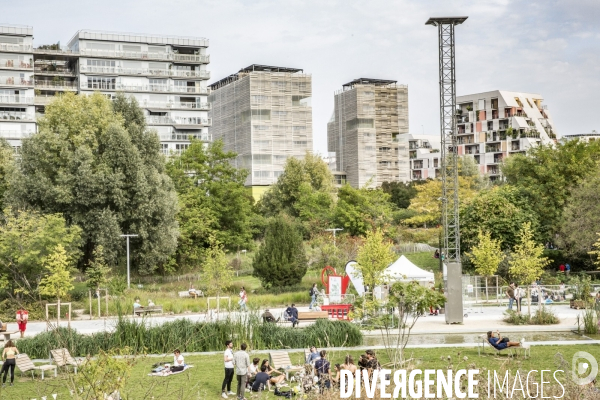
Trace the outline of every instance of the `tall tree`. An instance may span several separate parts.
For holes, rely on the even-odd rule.
[[[266,192],[258,203],[258,207],[261,213],[266,216],[274,216],[283,212],[295,217],[302,217],[314,212],[322,212],[323,207],[329,208],[333,201],[333,177],[326,163],[318,156],[307,152],[304,159],[288,158],[285,165],[283,174],[279,177],[277,182]],[[311,193],[310,192],[319,192],[318,201],[311,201],[297,202]],[[309,203],[315,207],[308,207]]]
[[[364,188],[356,189],[346,184],[338,190],[338,201],[334,211],[334,221],[337,227],[341,227],[348,233],[354,236],[363,236],[370,230],[376,228],[382,228],[391,222],[393,211],[392,205],[389,200],[389,195],[380,189],[372,189]]]
[[[13,149],[5,139],[0,138],[0,210],[3,210],[5,206],[5,196],[8,191],[10,180],[15,171],[15,157]]]
[[[559,228],[559,224],[563,210],[572,191],[590,171],[594,170],[600,157],[600,142],[590,142],[570,141],[549,145],[532,146],[526,155],[517,154],[508,158],[502,169],[507,182],[522,189],[527,197],[534,210],[538,214],[544,241],[553,239]]]
[[[195,267],[199,265],[202,251],[210,246],[209,236],[212,236],[228,250],[252,247],[252,233],[253,199],[244,185],[248,172],[234,167],[231,162],[235,157],[236,153],[224,151],[222,141],[216,141],[207,146],[193,139],[188,149],[179,157],[174,158],[167,164],[167,170],[173,181],[179,196],[180,209],[177,215],[181,232],[176,258],[180,267]]]
[[[160,143],[155,131],[149,131],[135,99],[119,94],[114,102],[99,93],[89,96],[63,95],[46,107],[46,115],[39,120],[39,133],[23,141],[21,167],[11,184],[11,200],[18,205],[30,205],[46,213],[61,213],[70,224],[78,224],[83,230],[83,257],[79,265],[87,266],[97,245],[103,245],[105,259],[109,264],[116,265],[119,255],[123,255],[125,247],[120,234],[133,233],[140,236],[131,242],[131,258],[134,269],[143,274],[150,273],[166,262],[175,249],[178,232],[175,216],[177,203],[171,180],[165,173],[160,150]]]
[[[491,189],[481,191],[474,197],[464,201],[461,205],[460,215],[461,241],[461,249],[468,251],[474,247],[479,239],[479,231],[489,232],[491,238],[497,240],[504,250],[510,250],[517,242],[519,232],[525,222],[530,222],[534,237],[538,237],[539,225],[538,216],[533,210],[528,198],[521,190],[511,185],[502,185]]]
[[[395,255],[392,243],[384,237],[383,231],[379,229],[375,229],[367,232],[366,239],[364,243],[358,251],[357,262],[356,268],[362,276],[364,284],[369,286],[372,291],[375,286],[382,284],[384,279],[384,270],[395,260]]]
[[[106,285],[110,280],[110,273],[111,269],[106,263],[103,253],[103,248],[100,244],[94,251],[93,257],[90,261],[90,263],[86,271],[86,284],[90,289],[97,290]]]
[[[264,243],[258,250],[253,261],[253,275],[261,280],[264,287],[283,287],[299,284],[306,273],[307,269],[307,259],[304,248],[302,236],[289,218],[284,216],[277,216],[272,219],[267,227]]]
[[[65,249],[60,243],[55,249],[54,252],[50,254],[44,259],[43,264],[48,274],[42,278],[39,284],[39,291],[41,295],[56,297],[59,303],[74,287],[72,283],[75,278],[71,275],[72,265],[69,261],[69,257]]]
[[[59,214],[41,214],[35,211],[19,211],[6,209],[0,221],[0,283],[4,282],[0,289],[8,289],[9,295],[34,295],[37,289],[36,281],[45,271],[43,262],[59,246],[65,250],[70,263],[74,264],[79,260],[81,253],[79,249],[81,241],[81,229],[75,225],[67,226],[65,219]]]
[[[592,246],[593,249],[588,253],[592,256],[595,256],[594,264],[599,266],[598,269],[600,269],[600,233],[597,233],[598,239]]]
[[[410,206],[410,202],[417,194],[416,186],[422,182],[415,181],[406,183],[402,182],[393,181],[391,182],[383,182],[381,187],[381,191],[382,190],[390,196],[390,201],[394,204],[399,208],[405,209]]]
[[[533,238],[533,232],[529,223],[524,223],[519,234],[519,241],[515,246],[509,264],[509,272],[511,276],[521,283],[528,285],[540,278],[544,270],[544,267],[550,263],[547,257],[543,257],[544,247],[542,244],[538,244]]]

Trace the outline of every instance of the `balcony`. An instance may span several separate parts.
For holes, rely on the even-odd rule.
[[[458,144],[469,144],[474,143],[474,139],[471,137],[459,137],[457,141]]]
[[[14,60],[0,60],[0,69],[21,70],[26,70],[30,71],[34,67],[29,63],[25,63],[24,61]]]
[[[106,74],[127,75],[160,76],[178,78],[193,78],[210,79],[210,71],[201,70],[187,71],[189,70],[156,69],[134,68],[108,67],[100,67],[94,66],[82,65],[79,67],[81,73],[92,74]]]
[[[33,80],[29,79],[24,79],[16,77],[0,77],[0,86],[22,87],[33,87]]]
[[[475,154],[479,154],[479,146],[475,147],[467,147],[465,150],[465,154],[470,154],[474,155]]]
[[[170,134],[159,134],[160,141],[188,141],[192,138],[198,140],[206,142],[212,142],[212,135],[208,134],[190,134],[172,133]]]
[[[147,116],[146,118],[148,125],[171,125],[194,126],[202,127],[205,126],[210,126],[211,120],[206,118],[196,117],[183,118],[179,117],[174,118],[167,116]]]
[[[94,85],[89,87],[90,82],[81,82],[81,88],[84,89],[113,91],[138,92],[170,93],[179,93],[183,94],[187,93],[202,94],[209,94],[209,89],[195,86],[179,86],[157,85],[124,85],[119,83],[112,85],[109,84],[105,85]]]
[[[48,81],[41,80],[39,81],[35,81],[35,88],[43,90],[62,90],[77,91],[78,86],[76,81],[52,81],[48,80]]]
[[[25,104],[23,105],[33,104],[33,98],[31,97],[20,96],[10,95],[0,95],[0,104]]]
[[[35,121],[35,118],[33,114],[28,113],[24,112],[10,111],[0,111],[0,120],[1,122],[10,121]]]
[[[414,162],[413,167],[413,169],[422,169],[423,167],[423,163],[422,161],[420,162]]]
[[[188,63],[210,63],[210,55],[181,54],[162,52],[139,52],[117,51],[103,50],[83,49],[78,52],[82,56],[86,56],[102,58],[116,58],[133,59],[174,61]]]
[[[0,131],[0,138],[9,139],[20,139],[27,138],[33,135],[34,133],[33,131],[25,132],[13,130],[8,130],[10,131]]]
[[[140,107],[148,108],[171,109],[197,110],[200,111],[207,111],[211,109],[210,103],[181,102],[167,102],[145,101],[139,101]]]
[[[36,95],[34,98],[34,104],[37,105],[42,105],[44,106],[48,104],[57,98],[59,96],[51,95]]]
[[[57,69],[51,69],[47,67],[35,67],[34,71],[36,75],[60,76],[74,76],[76,75],[74,70],[72,69],[65,68]]]
[[[14,52],[22,53],[24,52],[31,53],[34,51],[33,50],[32,46],[28,45],[20,45],[14,44],[0,43],[0,52]]]
[[[412,150],[421,149],[419,148],[431,149],[431,144],[430,146],[429,142],[414,141],[409,143],[409,149]]]
[[[412,171],[412,179],[415,180],[421,180],[422,178],[422,176],[421,171]]]
[[[486,153],[494,153],[501,152],[501,150],[500,146],[486,146]]]

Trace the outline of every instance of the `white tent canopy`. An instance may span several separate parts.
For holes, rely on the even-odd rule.
[[[418,267],[410,261],[403,255],[402,255],[384,271],[384,275],[388,277],[388,279],[395,281],[409,281],[430,282],[434,282],[434,274]]]

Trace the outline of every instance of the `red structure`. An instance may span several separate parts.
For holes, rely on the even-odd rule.
[[[322,311],[327,311],[329,315],[329,318],[333,318],[341,320],[350,320],[349,315],[348,315],[352,307],[352,304],[333,304],[329,305],[323,305],[320,307]],[[341,286],[342,295],[345,295],[351,278],[346,274],[343,276],[338,275],[336,270],[332,266],[327,266],[322,270],[321,277],[321,281],[326,289],[326,293],[329,294],[329,277],[342,277],[342,288]]]

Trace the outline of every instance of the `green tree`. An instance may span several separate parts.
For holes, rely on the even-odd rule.
[[[59,303],[74,287],[72,283],[75,278],[71,276],[71,272],[72,266],[66,251],[60,244],[56,246],[55,251],[46,257],[43,262],[44,267],[48,271],[47,275],[42,278],[39,284],[39,291],[41,295],[56,297]]]
[[[571,195],[562,215],[559,231],[559,245],[566,250],[567,254],[571,256],[587,255],[596,239],[596,233],[600,224],[600,203],[598,200],[598,196],[600,184],[600,169],[597,168],[589,173],[580,184],[572,190]]]
[[[19,206],[31,206],[45,213],[61,213],[69,224],[78,224],[83,230],[83,256],[79,264],[82,268],[88,264],[96,247],[102,244],[106,261],[114,266],[125,251],[124,241],[119,235],[125,233],[134,233],[140,236],[131,242],[131,259],[133,267],[143,274],[151,273],[166,262],[175,250],[178,233],[176,218],[177,201],[171,180],[165,173],[163,160],[160,153],[160,143],[156,132],[147,129],[143,113],[134,98],[126,98],[121,94],[112,102],[103,95],[79,96],[67,93],[47,106],[45,116],[39,119],[39,133],[23,140],[20,168],[11,183],[11,200]]]
[[[404,182],[393,181],[391,182],[382,182],[381,190],[388,194],[390,197],[390,201],[397,207],[402,209],[406,209],[410,206],[410,202],[417,194],[416,186],[423,182],[417,182],[415,181],[406,183]]]
[[[106,263],[103,253],[104,248],[100,245],[95,248],[93,256],[85,273],[86,277],[86,284],[90,289],[97,290],[109,283],[111,268]]]
[[[210,238],[211,246],[205,251],[205,260],[203,266],[203,281],[207,286],[207,292],[210,294],[214,294],[217,298],[217,309],[219,309],[220,302],[219,299],[222,293],[230,287],[233,277],[233,270],[231,266],[228,262],[222,245],[213,238]]]
[[[595,259],[594,264],[599,266],[598,270],[599,268],[600,270],[600,233],[597,233],[598,239],[592,246],[593,248],[594,249],[589,252],[590,255],[595,256],[596,260]]]
[[[492,239],[490,233],[479,231],[478,236],[478,242],[476,246],[472,248],[471,253],[466,253],[475,267],[475,270],[477,274],[485,277],[486,293],[486,299],[488,295],[488,277],[495,275],[501,262],[504,260],[505,256],[502,251],[500,241]]]
[[[535,236],[539,236],[538,232],[539,226],[537,215],[533,210],[527,196],[523,195],[522,191],[510,185],[504,185],[479,192],[476,196],[469,200],[464,201],[461,205],[460,216],[461,240],[461,249],[466,252],[476,245],[480,231],[488,232],[491,238],[498,241],[504,250],[512,249],[517,242],[518,234],[525,222],[530,222]]]
[[[168,172],[174,183],[178,193],[180,210],[177,215],[181,234],[178,243],[176,258],[180,267],[197,267],[202,257],[202,251],[210,246],[208,239],[212,236],[227,249],[252,248],[252,237],[253,200],[244,183],[248,174],[247,170],[237,169],[231,164],[237,155],[232,152],[225,152],[222,141],[216,141],[207,146],[193,138],[189,148],[178,157],[172,158],[167,167]]]
[[[530,223],[524,223],[518,236],[520,241],[515,245],[509,264],[509,272],[511,276],[520,282],[527,285],[540,278],[544,270],[544,267],[550,263],[549,259],[542,256],[544,252],[544,246],[537,243],[533,238],[533,234]]]
[[[395,259],[395,255],[392,243],[384,237],[384,232],[380,229],[376,229],[367,232],[365,243],[360,248],[358,252],[356,269],[362,276],[364,284],[368,286],[373,290],[374,287],[383,283],[384,279],[384,271]]]
[[[326,163],[318,156],[307,152],[302,160],[291,157],[287,159],[283,173],[276,182],[263,196],[257,204],[259,211],[266,216],[274,216],[284,212],[295,217],[308,218],[314,213],[322,214],[323,210],[329,208],[333,202],[333,177]],[[317,196],[311,199],[313,192],[318,192]]]
[[[304,248],[302,236],[292,222],[287,218],[283,216],[277,216],[272,219],[268,225],[266,230],[264,243],[258,250],[253,261],[253,275],[261,280],[263,286],[267,288],[272,287],[282,287],[295,285],[300,283],[307,271],[307,259]]]
[[[525,155],[517,154],[509,157],[503,166],[502,171],[508,183],[522,189],[533,209],[538,216],[540,222],[543,241],[553,240],[555,234],[558,230],[563,210],[574,188],[592,171],[596,171],[597,162],[600,158],[600,142],[594,142],[569,141],[550,145],[532,146]]]
[[[5,139],[0,138],[0,210],[3,210],[5,206],[5,196],[8,191],[10,180],[15,170],[15,157],[13,149]]]
[[[76,263],[80,257],[81,229],[75,225],[67,226],[65,219],[59,214],[41,214],[35,211],[21,211],[5,209],[0,221],[0,281],[4,282],[11,295],[15,293],[19,296],[24,295],[33,295],[37,289],[36,281],[45,270],[43,261],[59,246],[65,250],[70,264]]]
[[[363,188],[357,189],[346,184],[338,190],[338,201],[334,211],[334,221],[337,227],[341,227],[349,234],[355,236],[363,236],[370,230],[376,228],[382,228],[391,222],[393,214],[393,210],[389,195],[380,189],[371,189]]]

